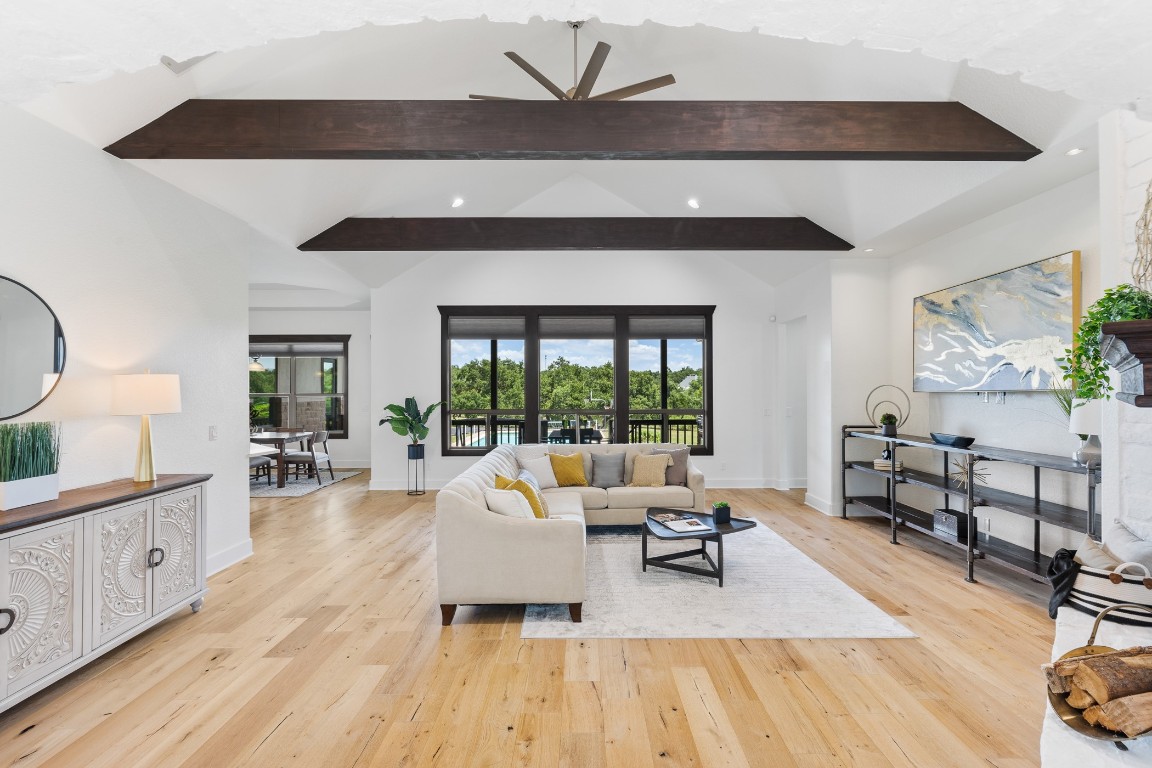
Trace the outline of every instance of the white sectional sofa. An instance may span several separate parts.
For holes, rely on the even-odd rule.
[[[580,445],[559,444],[542,446],[498,446],[438,491],[436,505],[437,567],[439,599],[444,625],[450,624],[458,604],[568,603],[573,621],[580,621],[580,610],[585,594],[585,525],[640,524],[648,507],[660,506],[704,512],[704,477],[689,459],[687,485],[646,488],[618,487],[568,487],[543,490],[551,514],[544,520],[511,517],[488,510],[483,489],[495,487],[496,474],[515,479],[521,470],[517,456],[546,451],[562,454],[582,453],[586,477],[592,480],[592,453],[624,453],[626,457],[625,483],[630,481],[631,459],[656,448],[683,448],[673,444],[623,444]]]

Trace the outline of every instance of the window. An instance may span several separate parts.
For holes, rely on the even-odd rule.
[[[443,343],[444,452],[448,455],[476,455],[504,443],[541,442],[576,443],[679,442],[693,446],[694,454],[713,453],[710,414],[710,338],[713,307],[653,307],[441,307]]]
[[[348,434],[347,413],[347,353],[349,336],[250,336],[249,352],[250,402],[250,425],[261,428],[297,428],[329,431],[332,438],[346,438]]]

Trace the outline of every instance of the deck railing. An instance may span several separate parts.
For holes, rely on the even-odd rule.
[[[486,416],[454,417],[450,419],[450,446],[456,448],[485,448],[492,445],[525,443],[525,422],[523,418],[503,417],[490,414]],[[667,442],[701,446],[703,433],[698,417],[670,415],[665,418],[633,418],[628,420],[627,443]],[[541,418],[539,433],[541,442],[581,444],[612,442],[612,418],[598,413],[593,417],[573,414],[571,419]],[[578,417],[581,427],[570,426],[577,423]]]

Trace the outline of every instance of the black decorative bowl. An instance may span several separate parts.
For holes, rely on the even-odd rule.
[[[948,446],[962,449],[966,449],[974,443],[975,439],[974,437],[963,436],[933,432],[929,434],[935,443]]]

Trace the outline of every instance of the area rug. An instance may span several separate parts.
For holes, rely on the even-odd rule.
[[[256,498],[277,497],[297,497],[309,494],[361,473],[357,472],[336,472],[334,481],[325,471],[321,476],[323,484],[317,484],[314,478],[306,480],[303,476],[299,479],[289,477],[284,488],[278,488],[276,484],[276,476],[273,472],[272,482],[269,486],[266,479],[250,480],[250,497]]]
[[[591,528],[587,543],[586,572],[587,593],[581,623],[571,623],[566,605],[527,605],[521,632],[521,638],[591,639],[596,638],[909,638],[917,636],[764,525],[760,527],[725,537],[724,587],[719,587],[715,579],[650,567],[641,571],[641,541],[638,527],[626,532],[601,533]],[[649,556],[688,549],[693,542],[668,542],[649,537]],[[715,559],[715,543],[709,543],[709,551]]]

